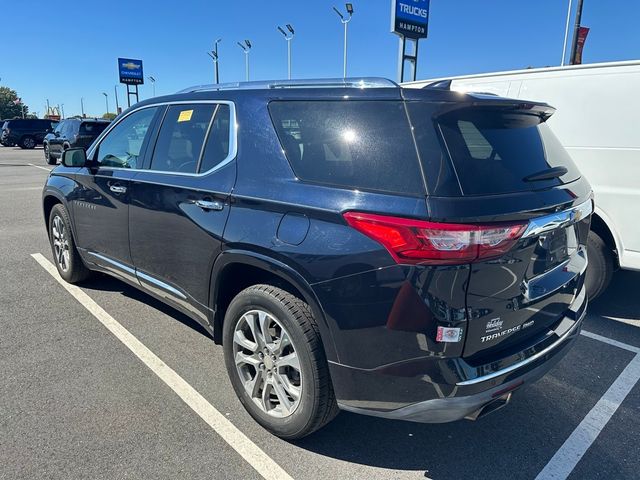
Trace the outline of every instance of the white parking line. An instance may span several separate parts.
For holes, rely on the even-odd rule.
[[[640,347],[636,347],[616,340],[593,333],[588,331],[582,330],[581,334],[587,337],[615,346],[619,348],[624,349],[637,354],[640,354]]]
[[[595,405],[589,412],[537,476],[535,480],[552,480],[566,479],[571,473],[580,460],[595,441],[600,433],[615,413],[628,394],[640,380],[640,348],[587,331],[582,330],[582,335],[634,353],[634,357]]]
[[[48,171],[49,173],[52,169],[40,166],[30,163],[28,163],[28,165],[33,167]]]
[[[82,305],[164,382],[225,441],[249,463],[262,477],[269,480],[273,479],[292,480],[290,476],[273,460],[256,445],[189,384],[103,309],[81,289],[64,281],[60,276],[54,265],[39,252],[31,256]]]

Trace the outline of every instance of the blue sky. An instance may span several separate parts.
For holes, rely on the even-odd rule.
[[[293,77],[336,77],[342,74],[342,26],[331,8],[334,4],[344,10],[344,3],[320,0],[171,1],[153,0],[93,2],[65,0],[61,9],[49,1],[3,0],[1,84],[14,88],[33,111],[42,115],[47,97],[51,104],[63,104],[67,116],[80,113],[80,97],[84,97],[85,111],[90,114],[102,114],[105,110],[103,91],[109,94],[110,110],[114,110],[114,87],[117,83],[116,57],[143,59],[145,74],[156,76],[156,95],[171,93],[188,86],[213,82],[213,62],[205,53],[219,36],[224,40],[219,46],[221,82],[244,80],[244,55],[235,42],[247,38],[252,41],[251,80],[286,78],[286,42],[275,26],[291,22],[297,31],[293,43]],[[418,78],[424,78],[560,64],[568,0],[432,0],[429,38],[421,41]],[[585,0],[582,24],[591,28],[584,54],[584,63],[640,58],[640,3],[636,0]],[[349,75],[396,77],[398,40],[389,30],[390,0],[354,0],[355,15],[349,26]],[[140,90],[142,99],[152,95],[151,84],[146,83]],[[119,86],[120,103],[126,103],[124,86]]]

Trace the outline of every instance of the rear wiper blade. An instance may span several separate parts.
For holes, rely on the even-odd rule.
[[[556,178],[560,177],[568,173],[568,169],[562,166],[558,166],[525,176],[523,179],[524,182],[529,182],[545,180]]]

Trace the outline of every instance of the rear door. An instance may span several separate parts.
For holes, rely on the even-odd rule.
[[[150,155],[150,162],[134,179],[131,191],[131,207],[129,225],[131,255],[141,284],[176,307],[188,310],[206,324],[210,274],[214,260],[220,252],[222,236],[230,208],[229,197],[236,178],[235,149],[235,111],[232,104],[220,102],[169,105]]]
[[[467,289],[467,315],[469,320],[463,355],[480,360],[487,354],[514,346],[522,347],[527,340],[545,334],[567,315],[571,315],[570,309],[583,300],[584,272],[587,264],[586,243],[593,206],[588,186],[565,151],[543,121],[545,117],[541,112],[529,111],[524,104],[484,107],[479,103],[461,108],[449,106],[436,112],[428,104],[410,103],[408,107],[418,134],[417,141],[426,172],[433,171],[433,154],[421,143],[420,130],[425,128],[425,118],[432,125],[450,161],[450,166],[439,169],[438,182],[427,179],[432,191],[437,192],[427,200],[434,220],[451,221],[481,225],[485,229],[483,244],[491,254],[472,263]],[[521,225],[518,240],[510,243],[510,248],[491,253],[493,237],[498,238],[505,225]]]

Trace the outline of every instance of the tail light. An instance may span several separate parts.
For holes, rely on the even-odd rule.
[[[437,264],[441,265],[473,262],[501,256],[512,248],[524,232],[527,223],[489,224],[482,225],[468,224],[439,223],[372,214],[348,212],[343,215],[350,226],[382,244],[398,263],[421,264]]]

